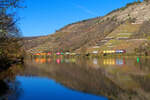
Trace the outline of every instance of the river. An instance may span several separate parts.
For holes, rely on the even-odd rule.
[[[150,59],[146,58],[106,58],[83,58],[85,59],[77,58],[69,58],[60,57],[56,58],[39,58],[29,59],[25,60],[25,65],[15,65],[10,68],[6,71],[0,72],[0,100],[149,100],[150,96]]]

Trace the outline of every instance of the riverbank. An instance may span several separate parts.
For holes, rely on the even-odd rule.
[[[38,57],[42,58],[46,58],[51,57],[51,58],[66,57],[66,58],[70,57],[68,58],[72,57],[75,58],[73,57],[78,58],[138,58],[136,57],[143,58],[150,58],[150,56],[139,55],[129,54],[114,54],[110,55],[112,54],[107,55],[97,54],[78,54],[76,55],[28,55],[25,57],[30,58],[28,57],[34,58]]]
[[[7,69],[13,65],[16,64],[23,64],[24,62],[24,57],[20,57],[16,58],[6,58],[8,59],[4,58],[0,58],[0,72],[2,72],[2,71]]]

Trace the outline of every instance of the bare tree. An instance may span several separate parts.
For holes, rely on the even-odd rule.
[[[12,13],[10,9],[14,9],[20,6],[19,5],[20,0],[0,0],[0,63],[1,67],[2,65],[6,66],[5,63],[9,63],[9,61],[13,62],[11,60],[15,58],[16,59],[20,57],[21,57],[21,53],[20,50],[21,52],[20,37],[20,33],[19,28],[18,28],[16,23],[17,21],[14,17],[14,13]],[[9,9],[9,13],[7,12]]]
[[[0,8],[11,8],[9,7],[15,8],[20,7],[20,0],[0,0]]]

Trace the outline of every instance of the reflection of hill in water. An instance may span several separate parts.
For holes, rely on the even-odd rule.
[[[36,76],[47,77],[51,78],[64,85],[72,89],[81,91],[98,95],[101,95],[106,96],[114,100],[148,100],[150,94],[149,92],[150,88],[147,84],[146,86],[146,81],[150,81],[150,78],[148,77],[149,69],[145,61],[145,66],[141,66],[141,64],[136,63],[136,60],[131,60],[127,61],[124,65],[114,65],[116,66],[111,65],[107,65],[101,64],[102,59],[100,62],[99,60],[97,64],[94,62],[93,64],[93,60],[86,60],[88,61],[82,60],[77,60],[76,62],[70,63],[64,63],[58,64],[53,61],[48,64],[45,63],[41,64],[33,62],[28,62],[26,63],[26,67],[23,75],[32,76]],[[143,78],[147,77],[145,82]]]

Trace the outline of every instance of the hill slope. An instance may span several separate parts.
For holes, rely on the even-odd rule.
[[[90,19],[75,23],[69,25],[59,30],[54,34],[46,36],[33,38],[25,40],[25,48],[28,52],[33,53],[38,52],[55,51],[55,52],[62,49],[65,51],[73,51],[83,53],[88,52],[92,52],[93,50],[97,50],[102,51],[100,50],[119,49],[126,49],[128,53],[132,53],[136,51],[134,50],[140,51],[148,47],[146,45],[150,45],[149,44],[150,32],[150,13],[149,11],[150,7],[150,3],[149,1],[145,1],[143,2],[135,2],[131,4],[127,4],[127,6],[116,10],[103,17],[99,17],[92,19]],[[146,46],[143,47],[143,44]]]

